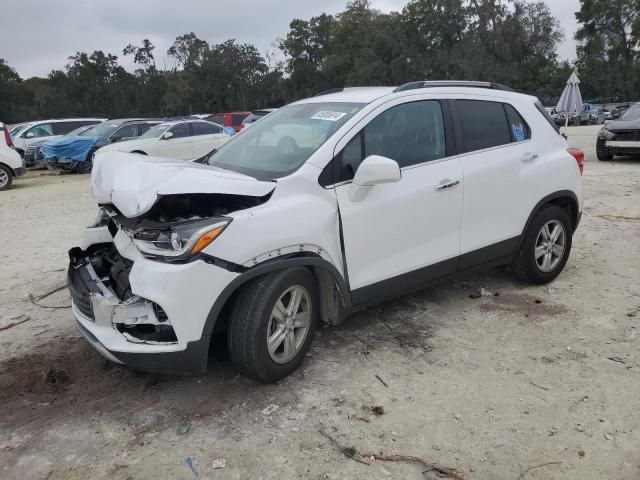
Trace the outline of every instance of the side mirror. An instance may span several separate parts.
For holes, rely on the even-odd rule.
[[[28,138],[34,138],[34,136],[35,136],[33,132],[29,132],[25,135],[27,139]]]
[[[354,203],[363,200],[371,189],[377,185],[388,183],[398,182],[401,178],[401,173],[400,168],[397,162],[388,158],[376,155],[371,155],[364,159],[356,171],[349,193],[349,197]]]
[[[171,132],[170,131],[163,133],[162,138],[162,139],[167,140],[173,137],[175,135]]]

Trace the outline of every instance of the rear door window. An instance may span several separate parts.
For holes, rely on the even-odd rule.
[[[65,135],[75,129],[83,125],[83,123],[78,121],[70,121],[68,122],[57,122],[52,124],[54,135]]]
[[[503,104],[498,102],[475,100],[455,100],[455,107],[462,131],[464,148],[464,152],[469,152],[508,144],[512,142],[512,136]]]
[[[216,125],[206,122],[192,122],[193,134],[194,136],[209,135],[215,134],[222,133],[222,129]]]

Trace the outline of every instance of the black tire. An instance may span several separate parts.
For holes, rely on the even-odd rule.
[[[253,379],[267,383],[273,383],[289,375],[299,367],[309,349],[318,320],[318,298],[316,281],[311,272],[303,267],[270,273],[252,280],[243,286],[233,306],[227,332],[229,355],[235,368],[242,374]],[[284,363],[277,363],[272,357],[267,347],[268,330],[275,305],[288,290],[295,287],[303,287],[309,295],[310,303],[308,310],[310,315],[309,326],[303,341],[294,357]]]
[[[83,162],[79,162],[78,165],[78,173],[83,174],[87,174],[91,172],[92,168],[92,160],[86,160]]]
[[[558,206],[549,204],[543,207],[536,215],[526,231],[520,248],[512,264],[512,268],[515,276],[521,282],[533,284],[545,284],[554,280],[563,270],[571,252],[573,228],[571,221],[565,209]],[[562,255],[550,271],[544,271],[536,259],[536,249],[539,237],[544,226],[550,222],[558,222],[564,229],[564,247]]]
[[[0,164],[0,191],[9,189],[13,181],[13,174],[10,168],[4,165]]]
[[[605,145],[605,141],[598,139],[596,143],[596,155],[598,160],[601,161],[608,161],[612,160],[614,155],[607,152]]]

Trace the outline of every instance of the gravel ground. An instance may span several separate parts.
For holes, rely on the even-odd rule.
[[[608,163],[595,161],[595,127],[572,127],[569,143],[586,151],[584,221],[575,235],[572,255],[563,274],[550,286],[532,287],[515,284],[507,272],[498,270],[467,276],[356,314],[338,328],[320,328],[309,358],[297,373],[277,385],[261,385],[236,375],[223,353],[212,359],[208,375],[195,378],[158,377],[107,364],[77,333],[71,320],[69,295],[64,289],[38,301],[37,297],[65,283],[66,250],[79,242],[83,227],[92,221],[97,210],[88,192],[88,176],[49,176],[35,171],[18,180],[12,190],[0,193],[0,453],[0,478],[68,479],[197,478],[254,479],[311,478],[315,479],[438,478],[425,465],[401,459],[363,464],[361,454],[410,455],[457,471],[464,479],[640,479],[640,188],[640,161],[627,158]],[[473,300],[468,296],[482,288],[498,294]],[[271,404],[280,407],[268,416],[262,411]]]

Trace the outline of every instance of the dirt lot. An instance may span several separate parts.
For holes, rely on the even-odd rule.
[[[32,299],[65,283],[66,250],[79,241],[83,227],[93,220],[96,209],[89,194],[87,176],[50,177],[35,171],[16,182],[15,189],[0,193],[0,421],[0,478],[50,479],[131,478],[320,479],[425,478],[423,465],[379,460],[369,465],[359,463],[361,453],[408,454],[458,470],[464,479],[640,479],[640,161],[628,159],[606,163],[595,161],[595,127],[571,128],[570,143],[586,150],[585,211],[566,270],[550,287],[525,287],[514,283],[506,271],[493,271],[474,275],[356,314],[338,328],[320,328],[310,357],[295,375],[277,385],[261,385],[236,375],[224,354],[212,359],[208,375],[196,378],[158,377],[107,364],[77,333],[70,319],[69,294],[63,290],[33,303]],[[478,299],[468,297],[481,288],[497,294]],[[348,449],[341,453],[320,429]],[[280,407],[269,415],[261,413],[271,403]],[[226,459],[226,467],[214,469],[214,460]]]

